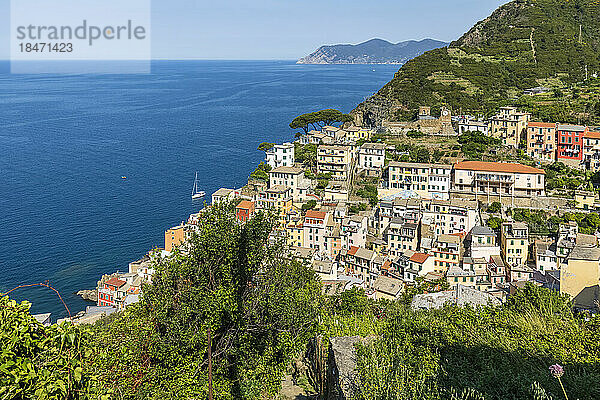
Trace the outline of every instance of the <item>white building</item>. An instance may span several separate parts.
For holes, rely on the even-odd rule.
[[[480,198],[488,201],[515,196],[529,197],[536,196],[545,196],[545,171],[540,169],[516,163],[469,161],[465,161],[454,164],[452,191],[458,193],[466,193],[475,195],[476,199]]]
[[[285,186],[290,188],[292,197],[294,202],[301,202],[305,201],[311,184],[310,180],[305,178],[303,170],[299,168],[282,166],[269,171],[269,187],[278,186]]]
[[[358,159],[359,169],[370,170],[378,170],[383,168],[385,160],[385,144],[381,143],[364,143],[359,150],[359,154]]]
[[[470,232],[470,254],[471,258],[476,259],[482,258],[489,262],[492,256],[500,256],[501,252],[496,233],[490,228],[486,226],[474,226]]]
[[[423,199],[433,199],[448,200],[451,184],[451,175],[452,165],[397,162],[390,162],[387,168],[384,170],[382,184],[378,192],[380,197],[384,197],[397,194],[409,192],[413,192]]]
[[[351,246],[366,247],[366,238],[368,230],[368,218],[363,215],[355,215],[343,218],[341,226],[342,246],[349,249]]]
[[[456,199],[450,200],[435,200],[423,201],[423,220],[428,221],[429,225],[433,227],[433,233],[437,235],[460,233],[462,232],[467,233],[475,226],[478,220],[477,206],[477,202],[468,200]]]
[[[295,162],[295,148],[293,143],[284,143],[282,144],[276,144],[270,149],[265,151],[266,157],[265,162],[274,169],[282,166],[285,167],[293,167]]]
[[[472,116],[462,116],[458,118],[458,130],[459,134],[463,134],[467,132],[480,132],[486,135],[489,130],[489,126],[487,122],[476,118]]]

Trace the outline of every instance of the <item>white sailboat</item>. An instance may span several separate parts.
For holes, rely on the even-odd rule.
[[[196,171],[194,182],[192,193],[192,198],[193,200],[202,198],[205,196],[205,192],[200,190],[199,189],[198,178],[198,174]]]

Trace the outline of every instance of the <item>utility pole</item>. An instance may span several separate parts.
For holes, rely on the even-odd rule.
[[[579,32],[579,44],[582,44],[582,26],[580,23]]]

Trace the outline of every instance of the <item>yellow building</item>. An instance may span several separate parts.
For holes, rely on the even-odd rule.
[[[300,247],[304,247],[304,236],[303,221],[302,217],[298,217],[288,222],[286,226],[287,238],[287,243],[289,246]]]
[[[514,107],[502,107],[499,113],[490,119],[490,127],[489,131],[491,136],[495,138],[501,139],[503,144],[507,146],[518,147],[522,136],[526,131],[530,118],[530,114],[520,112]]]
[[[527,266],[529,242],[528,241],[528,228],[526,224],[521,222],[507,222],[502,224],[501,231],[501,255],[504,261],[507,265],[509,269],[516,267],[523,267]]]
[[[575,308],[593,308],[598,299],[599,293],[600,265],[600,250],[596,247],[576,246],[572,251],[568,258],[567,263],[562,265],[560,269],[560,292],[568,294],[573,298]]]
[[[591,192],[583,191],[575,191],[574,199],[576,204],[576,208],[587,210],[590,210],[595,208],[594,206],[596,201],[596,197],[595,193]]]
[[[280,185],[276,185],[257,195],[256,202],[256,208],[266,210],[274,210],[279,217],[280,221],[285,224],[286,220],[286,215],[292,210],[293,200],[290,187]]]
[[[165,251],[171,252],[174,247],[178,246],[185,241],[186,236],[185,233],[185,228],[183,224],[180,225],[165,231]]]
[[[362,139],[367,141],[372,136],[373,128],[361,128],[354,126],[350,126],[352,127],[345,128],[346,134],[346,140],[357,141]]]
[[[338,180],[345,181],[349,179],[352,161],[352,146],[326,145],[319,145],[317,153],[317,169],[319,174],[323,174],[330,173],[333,180]]]

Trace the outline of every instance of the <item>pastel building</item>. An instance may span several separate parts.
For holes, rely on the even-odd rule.
[[[281,144],[276,144],[270,149],[265,151],[266,157],[265,161],[271,168],[286,167],[293,167],[295,162],[295,147],[293,143],[285,143]]]
[[[378,171],[382,169],[384,165],[385,161],[385,144],[381,143],[365,143],[359,148],[358,159],[358,165],[360,169],[367,170],[371,170]]]
[[[453,187],[452,191],[458,194],[473,194],[476,200],[485,199],[489,203],[493,201],[516,196],[526,197],[545,196],[545,171],[540,169],[516,163],[469,161],[455,163],[453,171]]]
[[[185,228],[184,224],[182,224],[171,228],[165,231],[165,250],[170,253],[175,247],[181,245],[185,241],[186,237]]]
[[[440,164],[408,163],[404,162],[390,162],[384,172],[382,186],[378,192],[380,197],[409,192],[413,192],[419,197],[425,199],[433,199],[448,200],[451,184],[451,174],[452,166]]]
[[[255,208],[255,206],[253,202],[246,200],[242,200],[236,207],[236,219],[241,222],[245,222],[248,221],[254,212]]]
[[[509,265],[527,265],[529,244],[528,237],[528,226],[522,222],[506,222],[502,224],[501,231],[501,250],[504,261]]]
[[[571,125],[559,124],[557,127],[557,161],[562,161],[573,165],[577,165],[583,161],[583,141],[584,137],[589,131],[588,127],[579,125]]]
[[[504,145],[516,148],[518,147],[522,136],[525,132],[530,119],[530,114],[520,112],[514,107],[501,107],[499,113],[489,119],[490,125],[490,131],[489,133],[492,137],[500,139]]]
[[[269,187],[280,186],[285,186],[290,188],[290,193],[294,202],[301,202],[305,201],[311,184],[310,180],[306,178],[302,169],[294,167],[282,167],[284,166],[269,170]]]
[[[349,179],[351,171],[352,157],[352,147],[340,145],[320,145],[317,150],[317,170],[319,174],[331,174],[332,179],[335,180],[345,181]]]
[[[556,128],[557,124],[553,123],[533,122],[529,122],[527,129],[527,154],[533,158],[544,161],[553,162],[556,160],[556,154],[557,150],[556,143]]]
[[[586,169],[596,172],[600,170],[600,132],[590,131],[584,134],[583,143],[583,162]]]

